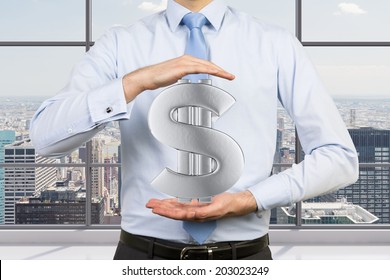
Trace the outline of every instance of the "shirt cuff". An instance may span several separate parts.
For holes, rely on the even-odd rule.
[[[112,121],[120,120],[129,119],[130,115],[130,107],[128,107],[126,102],[122,84],[122,79],[120,78],[114,80],[107,84],[89,92],[88,97],[88,106],[90,113],[91,119],[95,124],[99,124]]]
[[[287,206],[291,204],[291,193],[285,180],[283,174],[278,174],[272,176],[261,182],[247,189],[254,195],[258,208],[258,213],[265,210],[269,210],[279,206]]]

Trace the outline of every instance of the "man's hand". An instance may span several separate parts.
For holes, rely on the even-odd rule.
[[[187,55],[183,55],[183,56],[157,64],[138,69],[124,76],[122,82],[125,94],[126,101],[129,102],[133,100],[137,95],[146,90],[152,90],[171,85],[175,83],[183,77],[189,74],[200,74],[198,73],[208,74],[229,80],[233,80],[235,77],[218,66],[209,61],[200,59]]]
[[[177,220],[195,221],[202,222],[212,220],[220,219],[225,217],[242,216],[256,211],[257,205],[254,196],[248,191],[237,193],[222,193],[213,197],[213,198],[211,203],[201,203],[194,200],[189,203],[179,203],[177,199],[163,199],[165,200],[151,199],[146,205],[146,207],[151,208],[153,213],[169,218]]]

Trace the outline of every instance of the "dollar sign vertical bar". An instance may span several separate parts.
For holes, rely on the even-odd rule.
[[[189,152],[182,151],[178,151],[178,173],[186,174],[194,176],[211,173],[213,170],[213,164],[212,159],[206,156],[201,155]],[[178,109],[177,117],[177,121],[191,125],[207,127],[212,128],[212,113],[204,108],[198,107],[191,106],[187,107]],[[199,198],[199,202],[210,202],[212,197],[205,197],[203,198]],[[208,84],[211,85],[211,80],[207,79],[208,80],[200,80],[200,83]],[[179,198],[179,202],[190,202],[192,199],[187,199]],[[190,83],[190,81],[186,80],[180,80],[179,83]]]

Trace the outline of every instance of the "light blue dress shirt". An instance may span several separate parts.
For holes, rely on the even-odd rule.
[[[233,81],[212,77],[213,84],[229,92],[238,102],[214,124],[214,128],[229,134],[241,147],[245,157],[245,165],[242,177],[228,192],[252,191],[261,210],[245,216],[218,220],[216,229],[209,238],[209,242],[232,240],[246,240],[261,237],[269,231],[270,208],[284,206],[340,188],[356,181],[358,172],[357,154],[346,128],[336,108],[319,79],[315,69],[295,37],[283,29],[266,24],[246,14],[226,6],[223,1],[215,0],[201,11],[212,24],[202,28],[209,46],[211,61],[237,76]],[[115,27],[97,41],[93,47],[75,67],[68,83],[61,92],[43,103],[32,120],[30,135],[37,152],[43,155],[59,156],[67,154],[92,137],[112,121],[119,121],[121,133],[122,163],[122,228],[130,233],[183,242],[190,242],[190,236],[182,229],[182,222],[161,217],[152,213],[145,206],[149,199],[168,197],[151,187],[150,182],[166,167],[177,169],[177,151],[158,142],[150,133],[147,122],[148,111],[153,100],[163,89],[143,92],[133,101],[126,105],[122,84],[122,77],[131,71],[183,55],[189,30],[179,22],[189,10],[170,0],[166,10],[143,19],[127,27]],[[306,156],[304,161],[281,173],[270,176],[276,144],[278,98],[294,121]]]

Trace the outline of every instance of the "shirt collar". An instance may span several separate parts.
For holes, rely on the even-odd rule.
[[[227,7],[223,0],[214,0],[199,12],[206,16],[210,23],[217,31],[220,29],[225,12]],[[177,2],[173,0],[169,0],[167,7],[166,14],[169,26],[172,32],[175,32],[185,14],[190,13],[191,11],[177,3]]]

